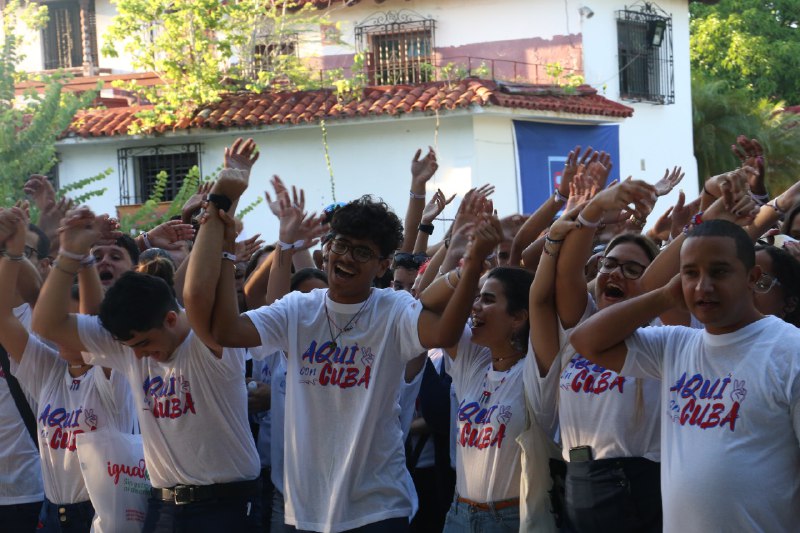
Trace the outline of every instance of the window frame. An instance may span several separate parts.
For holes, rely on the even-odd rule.
[[[627,7],[616,12],[620,99],[630,101],[664,105],[675,104],[675,95],[672,16],[649,3],[637,8]],[[660,45],[652,45],[653,33],[659,25],[663,28],[663,35]]]
[[[48,7],[49,15],[48,23],[40,30],[40,37],[42,56],[42,70],[62,70],[83,68],[86,64],[87,55],[90,62],[90,67],[97,67],[99,63],[96,22],[95,0],[86,0],[85,4],[79,0],[49,0],[42,3]],[[71,36],[73,46],[68,50],[62,50],[57,35],[52,35],[52,24],[56,24],[53,7],[66,11],[74,24],[77,26],[77,32],[73,29]],[[68,65],[62,62],[66,55],[71,56]],[[90,47],[89,53],[84,49],[87,42]]]
[[[169,181],[161,201],[172,201],[178,192],[189,169],[196,165],[203,178],[202,163],[203,143],[186,143],[185,144],[157,145],[117,149],[120,192],[119,197],[120,205],[129,205],[142,204],[148,200],[152,190],[150,185],[144,180],[153,179],[162,170],[167,170],[169,175]],[[145,157],[194,156],[196,162],[184,166],[185,170],[180,176],[176,175],[174,162],[169,169],[152,169],[156,172],[150,176],[142,176],[142,162]]]

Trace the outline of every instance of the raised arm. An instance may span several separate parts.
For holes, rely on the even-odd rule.
[[[459,275],[458,271],[448,273],[450,285],[454,286],[453,293],[443,312],[438,313],[425,308],[420,316],[418,325],[419,337],[422,344],[425,348],[448,347],[457,344],[471,310],[478,282],[483,269],[485,259],[503,238],[503,230],[496,216],[484,215],[473,235],[473,240],[465,256]],[[424,307],[424,298],[420,298]]]
[[[417,150],[411,164],[411,172],[412,176],[409,195],[409,202],[405,217],[403,242],[399,252],[412,253],[416,239],[419,225],[425,204],[426,192],[426,184],[436,172],[438,165],[434,150],[429,146],[429,152],[421,159],[421,149]]]
[[[67,352],[77,353],[87,350],[79,338],[76,316],[69,313],[70,293],[73,281],[81,267],[81,261],[88,257],[91,247],[103,237],[110,238],[118,237],[119,233],[112,229],[113,222],[106,217],[97,217],[86,206],[69,212],[62,222],[61,232],[61,248],[41,292],[38,304],[34,310],[32,322],[33,330],[41,336],[48,339],[65,348]]]
[[[559,253],[567,235],[578,226],[577,218],[582,206],[578,206],[563,215],[551,227],[545,239],[544,247],[529,294],[530,338],[540,375],[545,376],[555,360],[560,349],[558,313],[556,309],[555,296],[556,265]]]
[[[21,265],[25,260],[24,251],[27,226],[26,218],[20,208],[15,208],[0,211],[0,232],[11,235],[4,241],[5,252],[0,260],[0,342],[6,350],[11,358],[20,362],[28,341],[29,333],[12,312],[18,299],[17,292],[17,282]]]
[[[219,346],[234,347],[256,346],[261,342],[258,333],[249,318],[239,316],[235,303],[233,264],[222,257],[225,225],[219,213],[232,217],[239,199],[248,186],[250,169],[258,157],[253,140],[244,141],[238,139],[231,147],[226,149],[225,159],[226,165],[210,192],[205,220],[197,236],[189,261],[184,289],[184,301],[188,318],[194,331],[212,350]],[[231,290],[227,292],[221,285],[230,282]],[[230,297],[218,298],[218,294],[226,296],[230,291]],[[231,247],[226,253],[232,254],[235,248]],[[229,299],[234,301],[231,310]],[[223,268],[224,263],[231,263]]]
[[[421,219],[413,250],[414,254],[426,253],[428,245],[428,240],[434,229],[433,223],[447,205],[453,201],[456,195],[452,195],[448,200],[439,188],[430,200],[425,206],[422,212]]]
[[[637,213],[648,209],[655,201],[655,191],[653,186],[642,181],[636,181],[628,179],[598,193],[583,209],[578,217],[579,227],[567,235],[558,258],[556,278],[556,305],[561,322],[565,330],[574,327],[585,312],[588,298],[584,273],[584,266],[591,254],[592,244],[596,229],[600,224],[607,213],[617,214],[632,204],[638,206],[634,216],[643,217]]]
[[[608,307],[589,318],[575,328],[570,337],[570,341],[574,349],[589,360],[616,372],[621,372],[627,356],[625,340],[639,328],[647,325],[655,318],[676,307],[686,310],[682,295],[680,275],[676,275],[666,286]]]

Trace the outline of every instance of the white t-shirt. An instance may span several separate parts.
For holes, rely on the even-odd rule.
[[[419,341],[417,326],[422,307],[408,292],[374,288],[366,303],[346,305],[327,300],[327,290],[317,289],[305,294],[293,292],[270,305],[246,313],[256,327],[266,350],[282,350],[287,353],[285,442],[284,486],[286,501],[286,522],[304,530],[337,532],[392,518],[412,516],[416,509],[416,493],[406,466],[399,415],[398,396],[406,362],[424,351]],[[338,335],[338,327],[351,330],[341,333],[335,346],[332,342],[331,330]],[[326,299],[331,323],[325,312]],[[360,315],[346,326],[360,310]]]
[[[271,407],[265,411],[257,413],[253,417],[259,426],[258,435],[256,445],[260,460],[261,468],[271,467],[271,435],[272,413]],[[272,368],[271,357],[265,358],[259,358],[258,354],[254,354],[252,376],[254,380],[270,385],[272,381]]]
[[[69,374],[67,362],[60,358],[58,352],[46,345],[36,335],[30,335],[21,362],[14,372],[19,381],[38,399],[37,425],[45,492],[49,501],[56,504],[71,504],[90,500],[82,475],[76,445],[76,435],[109,427],[129,434],[134,426],[135,412],[129,387],[123,375],[115,370],[108,380],[100,367],[93,367],[81,376],[73,377]]]
[[[569,332],[559,327],[559,341],[561,348],[547,375],[540,378],[532,348],[527,361],[526,377],[528,390],[539,390],[530,398],[537,420],[551,436],[554,420],[557,411],[564,460],[569,461],[569,448],[586,445],[591,446],[593,459],[602,459],[624,457],[641,457],[654,461],[660,461],[660,404],[659,383],[651,379],[640,379],[622,375],[590,362],[574,350],[569,342]],[[594,300],[590,297],[581,323],[597,311]]]
[[[420,390],[425,367],[423,366],[421,370],[414,376],[411,382],[406,382],[404,376],[401,379],[401,383],[400,392],[398,400],[400,412],[400,418],[403,442],[408,439],[411,425],[415,417],[416,406],[417,400]]]
[[[23,421],[9,389],[4,372],[0,367],[0,505],[14,505],[42,501],[44,497],[41,467],[38,451]],[[31,308],[26,302],[12,311],[26,329],[30,331]],[[33,398],[27,398],[35,414],[36,404]],[[17,364],[10,358],[12,372]],[[27,397],[30,393],[23,388]]]
[[[625,341],[629,352],[622,372],[661,380],[663,414],[661,418],[664,455],[661,470],[664,531],[795,531],[800,520],[800,330],[776,317],[768,316],[732,333],[714,336],[705,331],[681,327],[647,328],[638,330]]]
[[[515,440],[528,427],[527,410],[525,404],[522,373],[524,364],[521,360],[506,372],[492,370],[490,349],[471,343],[471,330],[466,327],[457,348],[457,355],[450,370],[459,404],[457,415],[458,432],[456,439],[456,488],[459,496],[478,502],[490,502],[520,497],[520,449]]]
[[[160,489],[180,484],[206,485],[256,479],[260,473],[259,459],[248,424],[243,349],[225,349],[219,360],[192,331],[177,348],[168,362],[162,363],[147,357],[137,358],[132,349],[118,342],[101,325],[97,317],[78,315],[78,327],[81,340],[91,353],[83,353],[86,362],[118,370],[125,374],[130,384],[139,413],[145,458],[152,485]]]

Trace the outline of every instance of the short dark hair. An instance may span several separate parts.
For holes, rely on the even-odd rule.
[[[756,252],[760,251],[764,251],[771,257],[773,268],[773,274],[780,284],[783,289],[785,297],[785,301],[791,298],[795,299],[795,305],[793,310],[789,312],[783,317],[783,320],[800,328],[800,262],[784,249],[769,245],[755,245]]]
[[[131,261],[134,266],[138,264],[140,251],[137,244],[135,240],[131,237],[129,235],[123,234],[114,242],[115,245],[124,249],[127,251],[130,257]]]
[[[158,277],[164,280],[171,289],[173,297],[175,297],[174,282],[176,269],[173,260],[167,255],[166,257],[159,254],[149,259],[142,261],[135,267],[135,271],[140,273],[147,274]],[[145,253],[151,250],[162,250],[160,249],[152,248],[145,251]]]
[[[311,267],[307,267],[299,270],[292,275],[290,282],[290,290],[293,291],[298,290],[299,285],[310,279],[317,279],[324,282],[327,286],[328,283],[327,276],[324,271]]]
[[[755,266],[755,247],[753,242],[749,235],[738,225],[726,220],[715,219],[706,221],[694,226],[688,233],[687,238],[718,237],[727,237],[733,239],[735,244],[737,257],[743,264],[748,272]]]
[[[29,223],[28,230],[33,232],[37,234],[38,238],[38,242],[36,248],[37,255],[39,260],[46,258],[50,255],[50,249],[51,245],[49,237],[45,234],[43,230],[33,223]]]
[[[375,199],[370,195],[365,195],[360,198],[349,203],[335,210],[331,222],[331,228],[334,234],[372,241],[378,248],[382,258],[388,257],[401,245],[403,238],[403,226],[400,220],[387,204],[380,199]]]
[[[134,336],[134,332],[143,332],[162,327],[165,317],[169,311],[180,311],[179,306],[166,282],[161,278],[154,276],[130,271],[123,274],[106,292],[100,308],[99,318],[102,325],[108,331],[117,339],[123,341],[128,340]]]
[[[529,296],[530,288],[534,278],[534,274],[530,271],[526,269],[518,267],[495,267],[488,274],[487,279],[496,279],[502,284],[507,304],[506,307],[506,312],[510,314],[529,310]],[[525,351],[528,343],[529,327],[527,320],[521,331],[516,333],[511,340],[516,349]]]

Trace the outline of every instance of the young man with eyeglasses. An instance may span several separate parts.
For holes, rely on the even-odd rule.
[[[739,226],[724,220],[703,221],[697,216],[680,250],[680,273],[668,285],[608,308],[579,325],[571,336],[572,345],[592,362],[629,376],[647,377],[661,381],[662,409],[662,490],[665,531],[748,529],[762,531],[790,531],[800,520],[800,332],[776,317],[762,315],[755,306],[753,293],[756,285],[763,282],[751,239]],[[641,328],[656,316],[675,307],[690,311],[705,327],[703,331],[684,327]]]
[[[332,237],[324,247],[329,288],[290,294],[268,306],[239,315],[233,300],[233,274],[230,262],[223,258],[233,245],[225,211],[232,213],[248,179],[231,175],[221,176],[211,191],[209,215],[201,230],[190,260],[184,294],[187,311],[194,327],[210,345],[251,347],[261,345],[266,352],[281,350],[287,352],[285,446],[285,473],[286,522],[299,530],[334,532],[345,531],[406,531],[417,506],[415,491],[405,464],[397,400],[406,362],[430,347],[456,343],[457,338],[441,338],[442,323],[466,321],[473,295],[467,287],[477,282],[484,258],[497,242],[478,237],[460,273],[469,283],[459,284],[442,315],[427,311],[405,291],[374,289],[372,281],[386,270],[402,236],[402,224],[384,203],[365,196],[336,210],[331,222]],[[286,202],[281,216],[279,249],[273,266],[287,276],[293,250],[305,237],[302,233],[303,212]],[[219,282],[216,292],[208,290]]]

